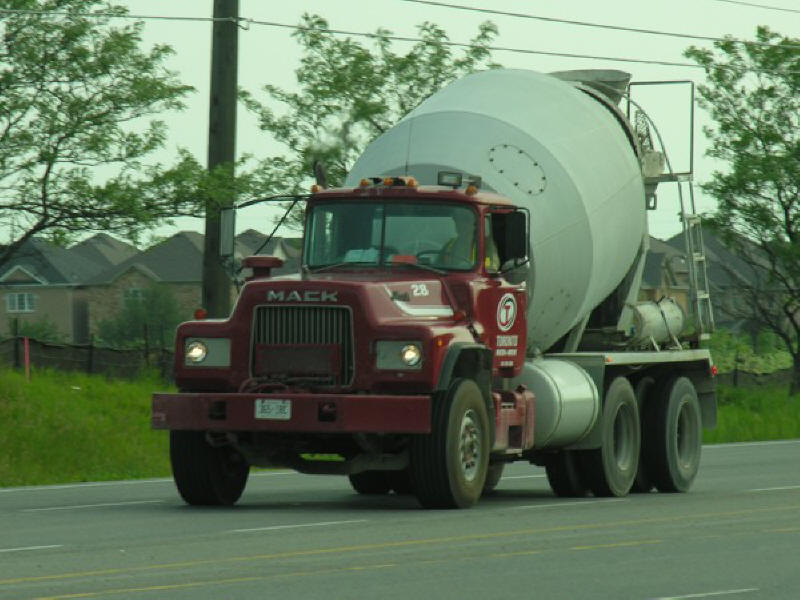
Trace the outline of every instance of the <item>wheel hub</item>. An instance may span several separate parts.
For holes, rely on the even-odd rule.
[[[460,429],[460,443],[459,450],[463,475],[467,481],[471,481],[475,479],[481,459],[481,432],[477,416],[471,408],[463,416]]]

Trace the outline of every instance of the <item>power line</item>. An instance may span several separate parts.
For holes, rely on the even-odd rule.
[[[481,46],[475,44],[445,40],[443,41],[429,42],[435,45],[472,48],[482,47],[492,51],[525,54],[530,54],[571,58],[575,58],[656,65],[695,68],[703,68],[698,64],[688,63],[615,57],[610,57],[593,55],[536,50],[489,45]],[[339,35],[348,35],[360,37],[389,39],[393,41],[414,42],[428,42],[426,40],[419,38],[389,34],[368,33],[326,28],[313,28],[268,21],[250,20],[251,24],[306,31],[314,31]]]
[[[241,17],[237,19],[205,17],[186,17],[105,13],[75,13],[52,11],[37,11],[0,9],[0,14],[64,16],[71,17],[133,19],[151,20],[200,21],[210,22],[235,20],[243,29],[249,29],[250,24],[302,31],[309,31],[374,39],[385,39],[396,41],[429,44],[465,48],[484,48],[491,51],[530,55],[536,55],[604,61],[699,69],[704,69],[701,65],[692,63],[604,56],[497,46],[483,45],[445,40],[433,42],[421,38],[381,33],[370,33],[338,29],[309,27]],[[797,71],[769,72],[776,74],[793,74]],[[425,0],[401,0],[405,1],[418,1],[433,4]]]
[[[659,30],[629,27],[541,16],[523,13],[504,11],[447,3],[434,0],[399,0],[405,2],[480,13],[536,20],[547,22],[610,30],[695,40],[717,42],[730,42],[770,47],[777,45],[768,42],[750,41],[733,38],[726,38],[671,32]],[[739,4],[749,4],[736,0],[716,0],[731,2]],[[800,45],[784,44],[783,46],[800,48]],[[800,12],[800,10],[784,9],[793,12]],[[750,4],[751,6],[760,6],[758,5]]]
[[[779,11],[800,14],[800,10],[782,7],[758,4],[756,3],[747,2],[740,0],[713,0],[719,2],[724,2],[744,6],[759,8],[761,9]]]
[[[593,60],[691,68],[703,68],[696,64],[680,62],[600,56],[584,54],[568,53],[497,46],[481,46],[491,51],[550,56],[566,58],[579,58]],[[270,21],[256,20],[249,18],[240,18],[236,21],[247,29],[251,25],[267,26],[295,30],[310,31],[375,39],[382,38],[394,41],[411,42],[427,42],[425,39],[408,36],[359,32],[350,30],[312,28]],[[212,17],[179,17],[106,13],[74,13],[51,11],[37,11],[0,9],[0,14],[37,15],[80,17],[136,19],[148,20],[153,19],[215,22],[219,20]],[[477,48],[475,44],[446,40],[434,42],[440,45],[452,47]]]

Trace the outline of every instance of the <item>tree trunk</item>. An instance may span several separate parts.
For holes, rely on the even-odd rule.
[[[800,395],[800,354],[793,355],[793,364],[792,379],[790,384],[789,393],[790,397]]]

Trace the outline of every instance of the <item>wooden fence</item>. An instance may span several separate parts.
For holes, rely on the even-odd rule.
[[[45,343],[28,338],[28,358],[30,366],[34,368],[48,368],[106,375],[112,377],[134,379],[140,376],[145,370],[156,369],[164,379],[172,379],[173,352],[165,349],[118,349],[96,346],[92,344],[78,345]],[[0,364],[19,369],[25,369],[25,337],[17,337],[0,341]]]

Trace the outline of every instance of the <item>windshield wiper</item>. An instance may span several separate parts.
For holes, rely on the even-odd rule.
[[[317,273],[329,270],[333,270],[339,268],[347,266],[378,266],[375,262],[369,261],[346,261],[344,262],[334,263],[317,267],[306,267],[307,271],[311,273]]]

